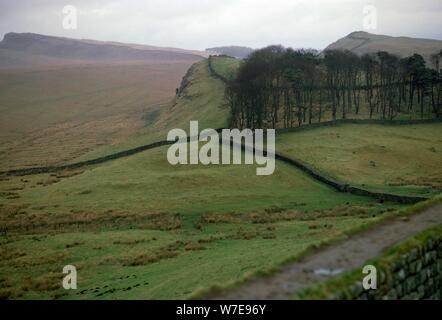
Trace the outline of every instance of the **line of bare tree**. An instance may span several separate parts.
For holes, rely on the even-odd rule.
[[[241,64],[236,78],[228,83],[227,94],[231,108],[231,116],[232,126],[243,128],[268,128],[300,126],[305,123],[320,122],[326,117],[330,119],[353,117],[363,117],[387,119],[393,119],[403,115],[440,118],[442,114],[442,75],[439,64],[442,54],[442,50],[431,57],[432,68],[428,68],[423,57],[417,54],[404,58],[400,58],[387,52],[381,52],[359,56],[349,51],[327,51],[320,54],[313,50],[295,50],[278,46],[270,46],[254,52]]]

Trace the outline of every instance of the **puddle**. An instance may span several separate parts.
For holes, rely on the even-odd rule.
[[[343,269],[331,269],[322,268],[314,270],[314,274],[316,275],[325,276],[334,276],[344,271]]]

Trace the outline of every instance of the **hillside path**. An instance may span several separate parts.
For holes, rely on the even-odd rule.
[[[387,248],[424,230],[442,223],[442,202],[432,207],[406,218],[402,217],[393,218],[380,223],[364,231],[351,236],[347,239],[335,244],[326,246],[303,258],[286,266],[279,272],[271,276],[252,280],[237,288],[232,289],[218,295],[208,297],[214,299],[250,299],[254,300],[267,299],[288,299],[301,290],[333,276],[341,272],[354,270],[361,267],[361,282],[363,277],[362,268],[365,262],[378,256]]]

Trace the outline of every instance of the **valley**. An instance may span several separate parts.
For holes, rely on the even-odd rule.
[[[257,165],[171,165],[167,160],[167,146],[162,145],[130,155],[78,168],[38,174],[0,176],[0,299],[185,299],[205,296],[210,292],[237,287],[253,278],[274,275],[285,266],[326,245],[347,239],[355,233],[414,210],[425,202],[411,205],[338,190],[291,164],[277,159],[274,173],[267,176],[256,176]],[[226,91],[229,82],[235,80],[243,61],[220,55],[199,61],[132,61],[0,70],[0,110],[2,114],[0,130],[0,171],[22,168],[58,165],[94,159],[166,139],[168,131],[178,127],[189,133],[189,121],[199,121],[199,129],[231,127],[231,101]],[[276,120],[276,153],[305,162],[325,175],[342,182],[377,192],[408,196],[421,196],[436,201],[441,189],[442,142],[440,122],[397,125],[373,122],[310,126],[307,122],[286,129]],[[63,265],[76,265],[78,273],[78,289],[67,291],[60,287]],[[322,122],[332,121],[332,105],[324,102]],[[369,105],[363,102],[355,119],[367,119]]]

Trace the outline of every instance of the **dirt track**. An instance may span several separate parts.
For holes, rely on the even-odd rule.
[[[345,240],[334,245],[328,246],[298,261],[288,265],[275,275],[250,281],[242,286],[211,298],[218,299],[288,299],[294,294],[307,287],[317,283],[343,271],[349,271],[361,266],[361,277],[362,275],[362,267],[365,262],[381,254],[383,250],[424,230],[442,223],[442,203],[412,216],[408,219],[400,218],[385,221],[363,232],[356,234]]]

